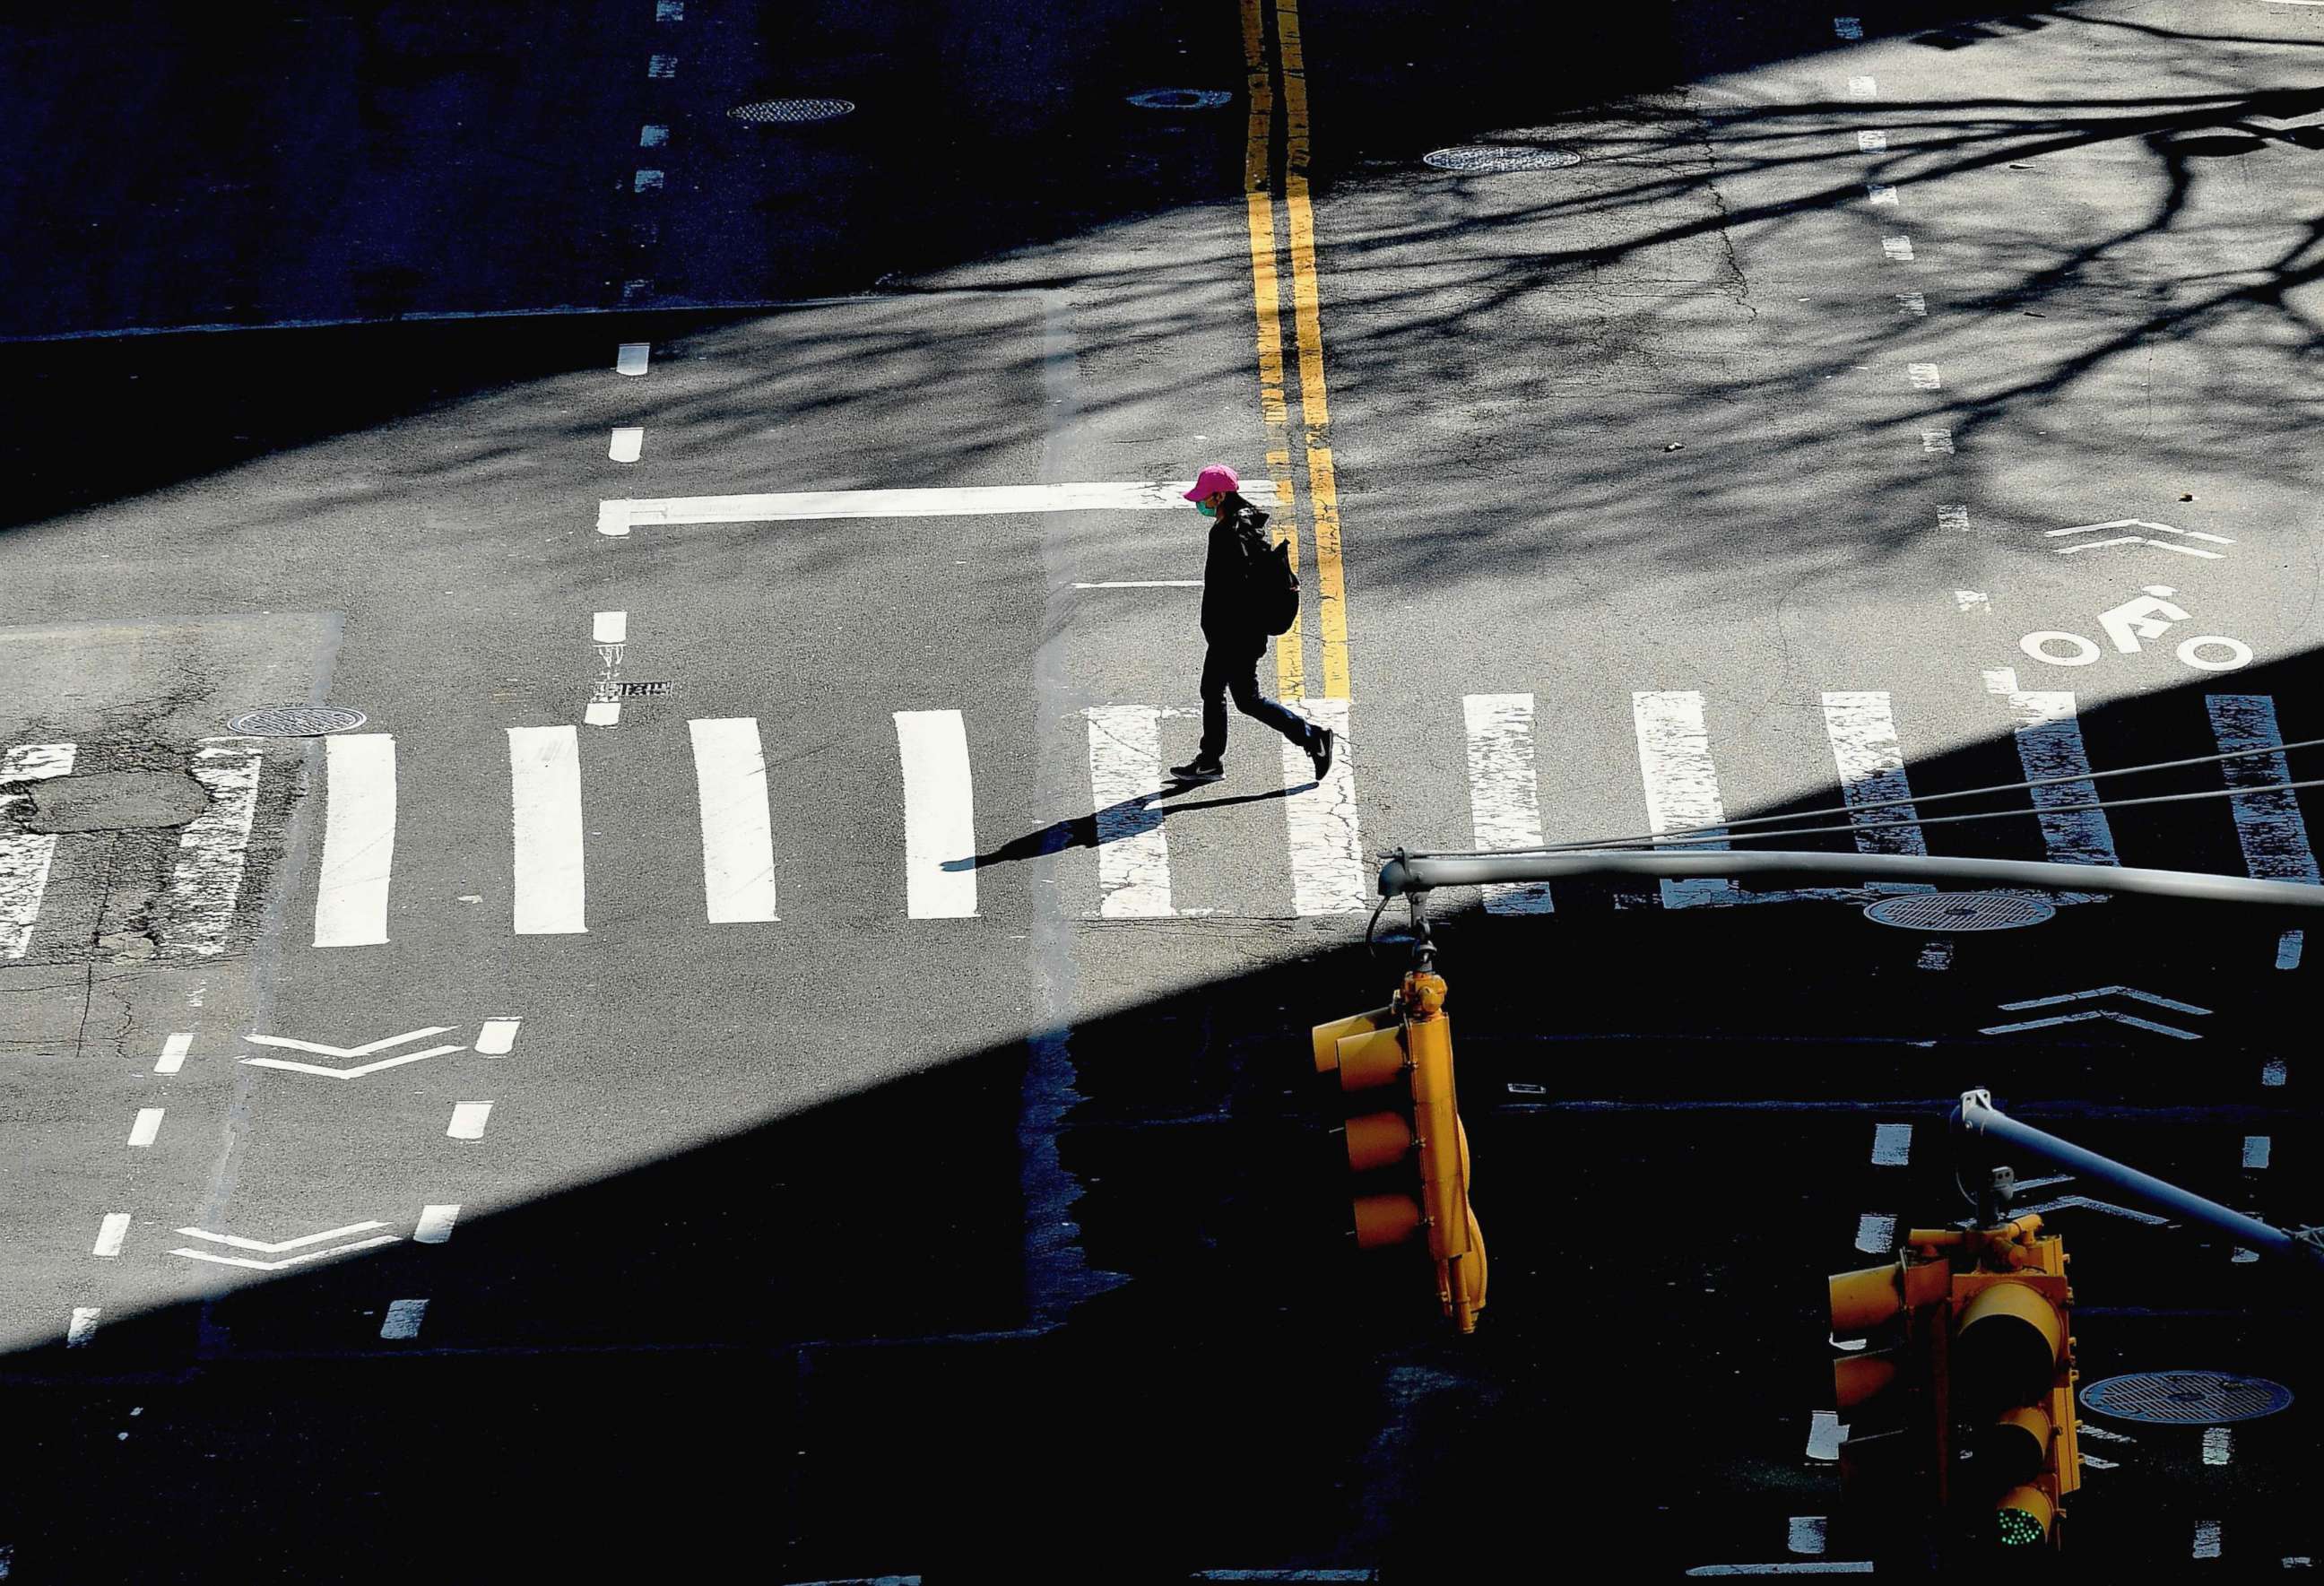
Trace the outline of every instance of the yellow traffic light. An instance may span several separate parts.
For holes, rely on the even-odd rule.
[[[1847,1430],[1838,1452],[1843,1497],[1853,1512],[1932,1526],[1947,1506],[1950,1439],[1946,1365],[1950,1268],[1906,1251],[1886,1266],[1835,1275],[1828,1280],[1832,1341],[1862,1339],[1866,1347],[1837,1355],[1832,1361],[1835,1405]]]
[[[2070,1323],[2071,1290],[2064,1275],[2065,1255],[2057,1236],[2040,1234],[2040,1218],[2029,1216],[1972,1236],[1978,1265],[1952,1277],[1954,1397],[1974,1458],[1967,1471],[1974,1487],[1962,1495],[1971,1540],[2010,1548],[2059,1544],[2056,1523],[2064,1511],[2063,1499],[2080,1487],[2080,1471]]]
[[[1424,1231],[1437,1273],[1440,1305],[1462,1332],[1470,1332],[1485,1299],[1485,1254],[1481,1234],[1468,1200],[1470,1165],[1465,1132],[1459,1119],[1443,981],[1431,972],[1407,973],[1395,1004],[1313,1028],[1310,1037],[1317,1071],[1337,1074],[1342,1092],[1355,1093],[1402,1084],[1402,1104],[1351,1117],[1343,1130],[1350,1169],[1357,1174],[1386,1174],[1411,1164],[1418,1183],[1357,1194],[1352,1200],[1358,1245],[1370,1249],[1401,1243]]]

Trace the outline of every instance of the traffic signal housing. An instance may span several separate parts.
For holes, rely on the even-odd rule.
[[[1971,1540],[2008,1549],[2059,1545],[2056,1523],[2080,1483],[2079,1425],[2075,1411],[2076,1370],[2070,1326],[2071,1290],[2063,1270],[2067,1258],[2058,1237],[2040,1233],[2040,1218],[2032,1215],[1979,1233],[1977,1265],[1951,1278],[1953,1393],[1972,1460],[1963,1470],[1964,1523]]]
[[[1348,1117],[1343,1130],[1348,1166],[1365,1186],[1353,1194],[1354,1231],[1360,1248],[1397,1246],[1424,1236],[1436,1271],[1439,1305],[1462,1333],[1471,1332],[1485,1303],[1486,1258],[1481,1232],[1468,1198],[1471,1158],[1458,1111],[1448,1018],[1443,1013],[1446,983],[1431,971],[1418,970],[1406,974],[1395,1001],[1388,1007],[1314,1027],[1310,1038],[1317,1072],[1336,1074],[1342,1093],[1391,1103]]]
[[[1887,1265],[1831,1276],[1828,1282],[1832,1341],[1861,1341],[1862,1347],[1839,1355],[1832,1361],[1835,1403],[1846,1432],[1838,1452],[1843,1497],[1850,1513],[1932,1535],[1948,1506],[1951,1442],[1948,1375],[1950,1267],[1906,1250]]]

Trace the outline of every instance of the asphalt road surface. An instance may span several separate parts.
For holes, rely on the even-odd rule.
[[[2316,689],[2323,8],[2281,0],[2096,0],[2024,11],[1674,1],[1590,21],[1368,2],[929,9],[613,0],[578,7],[88,7],[0,23],[0,71],[32,147],[1,197],[0,377],[16,400],[0,446],[0,1574],[13,1581],[335,1580],[627,1570],[779,1580],[1653,1579],[1868,1563],[1884,1547],[1839,1505],[1822,1279],[1965,1212],[1944,1116],[1960,1091],[2284,1227],[2322,1220],[2306,915],[2070,891],[2041,924],[1969,935],[1869,922],[1876,890],[1570,882],[1432,899],[1493,1280],[1478,1333],[1453,1337],[1408,1252],[1359,1255],[1308,1026],[1385,1002],[1410,958],[1401,908],[1367,944],[1380,851],[1495,849],[1760,821],[1782,846],[2177,869],[2315,884]],[[2314,1557],[2313,1288],[2225,1241],[2065,1186],[2047,1216],[2073,1252],[2082,1375],[2202,1369],[2282,1382],[2292,1407],[2247,1424],[2095,1426],[2061,1563],[2106,1580],[2275,1572]],[[1341,738],[1331,772],[1237,717],[1222,782],[1167,791],[1196,738],[1203,522],[1176,493],[1222,459],[1296,541],[1305,604],[1260,680]],[[234,724],[266,705],[361,713],[326,723]]]

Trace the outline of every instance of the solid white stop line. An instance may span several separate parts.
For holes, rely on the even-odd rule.
[[[1192,480],[828,491],[601,501],[597,526],[600,534],[625,537],[634,525],[717,524],[847,518],[936,517],[1093,511],[1192,510],[1183,495]],[[1241,486],[1244,498],[1263,508],[1278,505],[1272,481],[1254,478]]]

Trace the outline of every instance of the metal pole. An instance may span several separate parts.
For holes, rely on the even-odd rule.
[[[2306,910],[2324,909],[2324,887],[2295,882],[2152,869],[1942,856],[1673,849],[1651,851],[1590,851],[1464,858],[1397,853],[1379,874],[1381,895],[1418,894],[1438,887],[1567,879],[1758,877],[1917,883],[1957,881],[1989,887],[2136,894]]]
[[[2272,1255],[2293,1257],[2313,1265],[2324,1265],[2324,1249],[2309,1238],[2276,1228],[2010,1118],[1994,1108],[1988,1090],[1978,1089],[1964,1092],[1954,1117],[1958,1126],[1972,1134],[1989,1137],[2178,1219],[2205,1225],[2248,1248]]]

